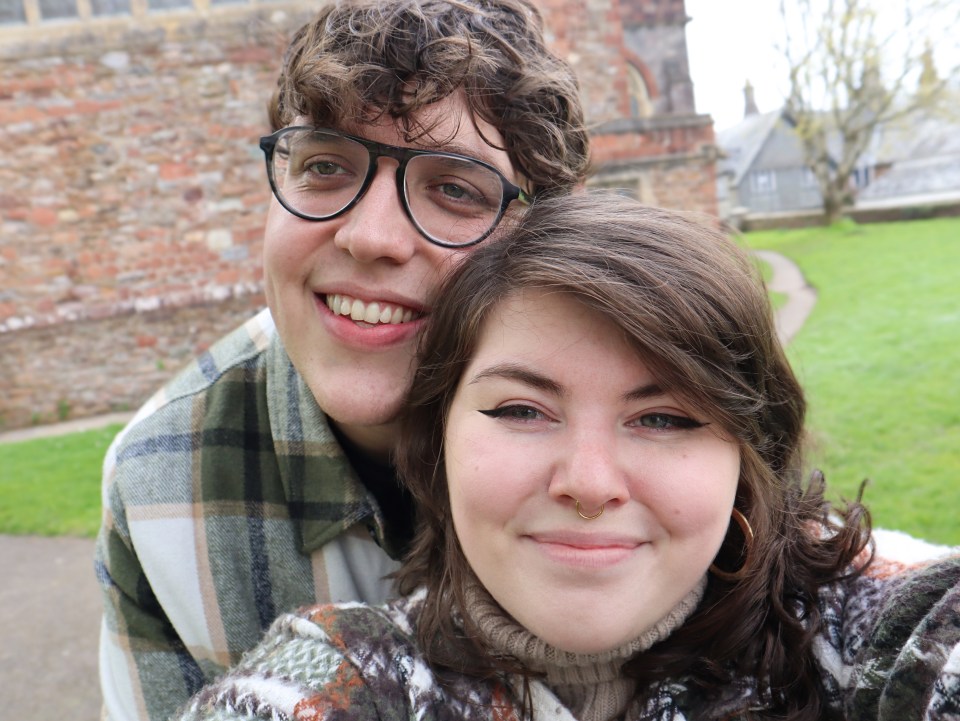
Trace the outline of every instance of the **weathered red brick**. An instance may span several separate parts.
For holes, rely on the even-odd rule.
[[[54,226],[58,223],[58,215],[56,210],[46,207],[33,207],[28,212],[27,219],[33,224],[39,227],[46,228]]]
[[[189,164],[183,163],[162,163],[159,172],[161,180],[173,180],[192,176],[196,173],[194,167]]]

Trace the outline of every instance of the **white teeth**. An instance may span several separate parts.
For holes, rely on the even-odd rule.
[[[380,314],[380,307],[378,303],[371,303],[366,308],[363,318],[365,322],[372,324],[379,322]]]
[[[359,300],[355,299],[352,304],[350,315],[351,319],[358,321],[364,320],[365,305]]]
[[[343,295],[332,294],[325,297],[327,306],[335,314],[349,317],[355,321],[371,324],[396,324],[410,322],[415,316],[413,310],[401,306],[378,302],[365,303],[358,299]]]

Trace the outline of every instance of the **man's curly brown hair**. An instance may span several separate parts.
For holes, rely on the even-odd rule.
[[[276,91],[268,107],[274,131],[304,117],[318,127],[361,131],[363,124],[385,117],[394,118],[409,143],[430,134],[417,111],[458,93],[474,116],[482,119],[502,133],[504,149],[525,181],[526,189],[534,195],[565,193],[585,178],[588,165],[588,142],[577,80],[570,67],[546,47],[540,13],[527,0],[348,0],[329,5],[296,33],[287,50]]]

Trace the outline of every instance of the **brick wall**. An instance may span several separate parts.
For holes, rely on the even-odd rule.
[[[0,397],[0,429],[135,407],[200,349],[263,305],[260,259],[263,222],[269,196],[257,140],[267,129],[265,106],[288,31],[298,20],[292,12],[244,12],[204,20],[188,15],[147,26],[115,23],[82,32],[34,34],[21,42],[7,34],[0,43]]]
[[[109,317],[33,327],[0,335],[0,418],[7,429],[119,411],[134,410],[178,370],[207,348],[212,341],[239,325],[263,305],[262,295],[234,296],[217,304],[195,304],[178,307],[169,306],[150,312],[128,312]]]
[[[592,181],[595,185],[624,190],[646,204],[692,211],[709,215],[717,215],[716,183],[716,148],[712,121],[708,116],[686,115],[675,117],[662,117],[611,124],[608,132],[594,136],[592,140],[592,157],[597,170]]]
[[[620,6],[619,0],[545,0],[539,3],[543,13],[548,41],[551,47],[571,64],[580,80],[584,107],[590,122],[598,124],[626,115],[628,106],[622,25],[619,20]]]
[[[229,8],[206,17],[183,12],[84,24],[79,31],[65,22],[24,32],[0,26],[0,429],[136,407],[180,366],[262,305],[261,237],[269,194],[257,140],[266,130],[265,101],[271,91],[286,38],[315,3],[301,2],[261,9]],[[664,48],[687,59],[675,33],[682,24],[683,0],[547,0],[543,5],[550,43],[573,64],[581,80],[589,120],[597,129],[594,139],[597,184],[626,188],[645,202],[714,212],[712,133],[710,120],[675,107],[675,116],[631,122],[626,83],[627,40],[660,73],[653,56]],[[620,22],[626,16],[666,23],[661,34],[650,31],[640,49]]]
[[[552,44],[569,60],[581,80],[585,106],[594,130],[592,137],[593,185],[620,189],[647,203],[715,215],[717,211],[715,175],[716,147],[711,118],[695,113],[693,87],[690,79],[684,27],[687,21],[684,0],[552,0],[543,6]],[[630,117],[626,63],[630,62],[649,78],[648,88],[655,115],[648,118]]]
[[[257,139],[266,129],[264,101],[275,78],[281,30],[256,14],[215,30],[201,23],[172,32],[162,28],[116,35],[107,44],[67,40],[0,48],[5,55],[0,78],[0,307],[0,332],[77,320],[105,318],[118,313],[215,301],[259,291],[259,258],[263,219],[268,197]]]

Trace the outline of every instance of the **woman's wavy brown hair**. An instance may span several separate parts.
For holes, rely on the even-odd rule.
[[[588,142],[578,84],[572,69],[546,47],[540,13],[527,0],[346,0],[329,5],[298,31],[288,47],[269,112],[273,130],[289,125],[300,116],[316,125],[361,133],[363,124],[385,116],[394,119],[410,143],[432,132],[416,114],[426,106],[459,93],[472,113],[498,129],[515,170],[528,181],[526,190],[536,196],[567,191],[585,178],[588,166]]]
[[[674,212],[649,208],[618,196],[590,193],[536,202],[519,224],[469,257],[447,282],[422,342],[420,364],[413,382],[397,464],[421,511],[417,536],[399,576],[402,593],[423,585],[429,591],[418,634],[432,664],[480,676],[522,670],[486,652],[466,617],[466,630],[456,628],[471,574],[452,525],[444,467],[443,444],[445,420],[462,374],[472,355],[485,320],[507,296],[531,287],[569,294],[619,327],[663,387],[689,402],[738,441],[742,470],[735,505],[750,520],[756,539],[748,572],[739,581],[725,581],[711,574],[706,595],[697,612],[669,638],[631,660],[627,667],[641,690],[658,680],[688,678],[708,695],[718,693],[738,676],[757,678],[773,709],[769,718],[804,720],[830,718],[812,656],[812,639],[821,624],[817,601],[820,587],[858,572],[860,555],[869,541],[869,518],[858,499],[844,508],[831,508],[825,500],[822,476],[814,473],[804,482],[801,450],[806,400],[780,345],[764,285],[748,256],[719,229]],[[735,571],[741,548],[722,550],[716,564]],[[730,532],[732,546],[742,546],[742,539]]]

